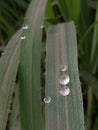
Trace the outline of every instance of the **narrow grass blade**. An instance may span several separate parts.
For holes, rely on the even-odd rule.
[[[19,71],[19,75],[20,83],[19,82],[20,88],[20,110],[22,129],[25,130],[42,130],[42,117],[41,94],[41,88],[40,75],[41,69],[40,71],[41,63],[40,64],[41,56],[41,49],[42,31],[43,21],[46,3],[47,3],[47,0],[32,0],[26,15],[24,24],[27,25],[28,25],[28,29],[23,31],[23,36],[26,36],[26,39],[23,40],[21,48],[21,54]]]
[[[86,72],[88,71],[81,70],[80,73],[80,77],[87,83],[89,87],[92,87],[92,91],[95,95],[98,101],[98,79],[93,76],[92,73]]]
[[[46,8],[46,18],[49,19],[55,19],[54,13],[53,10],[51,0],[48,0]],[[47,31],[48,26],[51,24],[49,21],[45,21],[45,26]]]
[[[21,31],[20,31],[14,35],[8,44],[5,50],[3,55],[0,60],[0,130],[5,130],[7,120],[9,111],[10,104],[12,96],[12,95],[14,88],[15,79],[17,72],[18,64],[19,64],[20,48],[20,37]]]
[[[80,13],[80,0],[73,0],[75,1],[71,0],[62,0],[64,1],[60,0],[57,0],[57,3],[63,16],[66,21],[74,20],[76,23],[77,24],[78,24]]]
[[[10,4],[3,2],[5,1],[0,1],[1,8],[3,8],[3,12],[6,16],[11,15],[8,17],[14,16],[13,19],[15,18],[18,19],[20,18],[18,14],[16,9],[13,10],[13,7],[8,5],[10,5]],[[14,3],[15,5],[15,2]]]
[[[90,0],[88,0],[88,4],[91,8],[96,9],[96,1]]]
[[[5,18],[4,20],[4,18],[1,14],[0,18],[0,22],[2,25],[0,28],[3,28],[1,29],[7,33],[7,34],[12,35],[14,31],[12,27],[11,29],[11,27],[6,20]]]
[[[80,18],[79,33],[80,34],[78,34],[80,38],[79,37],[79,42],[81,45],[81,42],[83,42],[82,45],[83,46],[79,45],[79,50],[82,50],[80,51],[79,52],[79,56],[81,60],[81,63],[84,68],[89,71],[91,71],[90,62],[91,49],[92,37],[92,30],[88,33],[90,34],[85,36],[87,37],[82,41],[82,40],[84,37],[84,33],[85,35],[88,29],[89,32],[89,28],[92,26],[92,22],[90,13],[90,9],[88,5],[87,0],[80,0],[81,2],[80,6],[81,4]]]
[[[98,66],[98,36],[97,38],[98,34],[98,23],[96,26],[95,24],[94,32],[92,45],[91,56],[91,60],[92,72],[95,73],[96,73]],[[98,21],[98,2],[97,0],[97,5],[96,16],[95,21]]]
[[[12,108],[10,117],[9,122],[9,130],[16,130],[14,129],[20,130],[21,129],[20,125],[20,121],[19,108],[19,85],[14,84],[16,85],[15,88],[15,95],[12,102]]]
[[[51,97],[51,101],[49,104],[45,104],[45,110],[46,126],[46,130],[84,130],[84,126],[83,109],[82,96],[79,78],[77,60],[78,60],[77,55],[77,48],[76,35],[75,28],[73,22],[68,22],[70,23],[65,23],[56,25],[49,28],[47,36],[46,56],[46,88],[45,93],[46,97],[49,96]],[[69,95],[64,97],[60,94],[60,90],[62,87],[59,82],[60,77],[63,75],[64,74],[65,74],[69,75],[70,79],[70,81],[68,85],[67,86],[69,87],[70,91]],[[60,66],[62,65],[66,65],[68,66],[68,70],[64,73],[60,72]]]

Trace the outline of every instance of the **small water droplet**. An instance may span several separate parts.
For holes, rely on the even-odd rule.
[[[23,25],[22,29],[24,30],[28,29],[28,25]]]
[[[2,52],[1,54],[3,57],[4,53],[4,52]]]
[[[62,85],[67,85],[69,83],[70,79],[68,75],[64,75],[60,78],[59,83]]]
[[[48,96],[44,98],[44,102],[47,104],[51,102],[51,98],[52,97]]]
[[[67,65],[61,65],[60,70],[63,72],[67,70],[68,69]]]
[[[42,30],[44,27],[43,25],[40,26]]]
[[[64,87],[63,87],[59,90],[61,91],[59,91],[62,96],[66,96],[70,94],[70,89],[66,86]]]
[[[27,36],[22,36],[21,38],[23,41],[26,37]]]

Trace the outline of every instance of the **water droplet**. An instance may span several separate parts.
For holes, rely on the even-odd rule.
[[[70,94],[70,89],[66,86],[64,87],[63,87],[59,90],[61,91],[59,91],[62,96],[66,96]]]
[[[4,53],[4,52],[2,52],[1,54],[3,57]]]
[[[22,36],[21,38],[23,41],[26,37],[27,36]]]
[[[28,29],[28,25],[23,25],[22,29],[24,30]]]
[[[51,102],[51,98],[52,97],[48,96],[44,98],[44,102],[47,104]]]
[[[39,27],[41,27],[42,30],[44,27],[43,25]]]
[[[69,83],[70,79],[68,75],[64,75],[60,78],[59,83],[62,85],[67,85]]]
[[[69,68],[65,65],[61,65],[60,70],[63,72],[67,70]]]

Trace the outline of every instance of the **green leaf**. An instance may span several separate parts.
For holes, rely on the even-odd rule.
[[[52,6],[51,1],[52,0],[48,0],[46,8],[46,18],[49,19],[53,19],[54,21],[55,18]],[[48,27],[51,23],[52,22],[46,21],[45,20],[45,25],[46,31]]]
[[[11,100],[13,91],[14,91],[14,87],[15,79],[17,72],[18,64],[19,64],[20,48],[20,37],[21,31],[19,31],[19,32],[15,34],[9,42],[4,52],[4,55],[1,57],[0,62],[0,130],[5,130],[6,124],[8,117],[8,115],[10,107]]]
[[[10,17],[14,16],[13,18],[14,20],[14,17],[17,19],[21,18],[18,16],[20,15],[18,15],[16,10],[15,9],[13,10],[14,7],[10,6],[8,6],[12,3],[9,4],[1,0],[0,2],[1,8],[5,15]],[[15,3],[14,2],[14,4],[15,4]]]
[[[48,0],[32,0],[26,15],[24,24],[28,25],[28,29],[23,31],[23,36],[26,36],[26,38],[27,39],[23,40],[21,48],[21,54],[19,71],[19,75],[20,83],[19,82],[20,88],[20,112],[22,128],[24,130],[41,130],[42,128],[42,118],[41,93],[41,84],[40,80],[41,78],[40,74],[41,70],[40,71],[41,63],[41,49],[42,31],[41,26],[43,25],[43,21],[44,17],[45,8],[47,1]]]
[[[79,50],[81,50],[81,52],[79,52],[79,55],[81,64],[86,70],[91,71],[90,62],[91,48],[91,44],[90,44],[92,41],[92,30],[88,30],[93,27],[90,26],[92,26],[92,22],[90,13],[90,9],[87,2],[89,1],[87,0],[81,0],[81,6],[80,10],[81,8],[80,15],[80,23],[78,29],[79,27],[79,35],[78,33],[79,37],[79,41],[80,45],[79,46]],[[85,35],[85,34],[89,32],[89,35]],[[81,47],[81,42],[83,42],[82,45]],[[81,53],[82,51],[82,55]]]
[[[92,72],[95,73],[96,73],[98,66],[98,36],[97,38],[98,34],[98,23],[96,26],[95,24],[94,32],[92,45],[91,56],[91,60]],[[98,2],[97,0],[97,5],[96,16],[95,21],[98,21]]]
[[[49,96],[51,97],[51,101],[50,104],[46,104],[45,107],[46,128],[46,130],[84,130],[84,124],[83,109],[82,96],[79,78],[77,60],[78,60],[77,55],[77,49],[76,34],[74,24],[73,22],[68,22],[70,23],[66,23],[55,25],[56,26],[51,26],[48,31],[46,51],[46,88],[45,93],[46,97]],[[59,82],[60,77],[63,75],[64,74],[65,74],[69,75],[70,79],[70,81],[68,85],[67,86],[70,90],[70,94],[64,97],[59,92],[62,87]],[[62,65],[66,65],[68,66],[68,70],[65,72],[60,72],[60,66]]]
[[[75,1],[71,0],[62,0],[64,1],[60,0],[57,0],[57,3],[60,10],[66,22],[67,21],[73,20],[77,23],[75,24],[78,24],[80,13],[80,0],[73,0]]]
[[[11,116],[10,114],[9,125],[9,129],[12,130],[16,130],[14,129],[20,130],[21,126],[20,128],[20,120],[19,107],[19,85],[14,84],[16,85],[15,88],[16,88],[15,91],[15,95],[13,99],[12,105]]]
[[[4,18],[1,14],[0,19],[0,23],[2,23],[2,26],[0,28],[3,28],[1,29],[7,33],[7,34],[12,35],[14,31],[12,27],[11,29],[11,27],[7,21],[6,22],[6,18],[5,20]]]
[[[97,78],[96,78],[91,74],[93,73],[90,73],[84,70],[81,70],[80,73],[81,78],[85,81],[86,81],[86,82],[90,88],[91,87],[92,87],[92,91],[95,95],[98,100],[98,82]]]

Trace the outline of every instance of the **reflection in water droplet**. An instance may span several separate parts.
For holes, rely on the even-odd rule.
[[[26,37],[27,36],[22,36],[21,38],[23,41]]]
[[[69,68],[65,65],[61,65],[60,70],[61,71],[63,72],[67,70]]]
[[[63,86],[60,90],[60,94],[63,96],[66,96],[70,94],[70,90],[66,85],[64,88]]]
[[[43,25],[39,27],[41,27],[42,30],[44,27]]]
[[[44,98],[44,102],[48,104],[49,103],[51,102],[51,98],[52,97],[48,96]]]
[[[24,30],[28,29],[28,25],[23,25],[22,29]]]
[[[60,78],[59,83],[62,85],[67,85],[69,83],[70,79],[68,75],[64,75]]]

